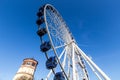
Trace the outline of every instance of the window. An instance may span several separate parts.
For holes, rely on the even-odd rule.
[[[35,66],[35,63],[32,63],[32,66]]]
[[[27,65],[31,65],[33,63],[31,62],[27,62]]]

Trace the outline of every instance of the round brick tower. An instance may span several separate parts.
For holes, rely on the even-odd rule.
[[[24,59],[22,64],[18,71],[14,77],[13,80],[33,80],[34,78],[34,74],[38,63],[39,62],[32,58],[27,58],[25,59]]]

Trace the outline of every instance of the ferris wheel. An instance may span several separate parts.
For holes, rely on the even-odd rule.
[[[46,58],[46,67],[49,71],[49,72],[43,80],[90,80],[90,75],[86,67],[86,64],[90,67],[92,72],[95,74],[97,79],[95,80],[110,80],[110,79],[95,63],[79,48],[68,27],[62,17],[59,13],[52,5],[48,4],[46,4],[39,8],[38,13],[37,12],[38,19],[36,22],[37,26],[38,24],[38,29],[37,33],[40,38],[41,43],[40,47],[41,51],[45,54]]]

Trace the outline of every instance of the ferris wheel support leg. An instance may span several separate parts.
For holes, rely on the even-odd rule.
[[[81,67],[83,72],[84,72],[85,75],[84,76],[86,80],[89,80],[88,75],[87,77],[88,73],[86,73],[85,69],[86,71],[85,66],[84,64],[83,64],[80,56],[77,56],[79,61],[81,65],[79,66]],[[77,53],[77,55],[78,55],[78,54]]]
[[[67,48],[66,51],[64,55],[65,55],[63,61],[62,65],[64,69],[65,67],[66,60],[67,52]]]
[[[74,45],[72,43],[72,60],[73,72],[73,79],[76,80],[76,72],[75,69],[76,71],[75,67],[76,69],[75,65],[76,67],[75,60],[75,54],[74,49]]]
[[[70,56],[68,59],[68,68],[67,73],[68,75],[67,74],[69,80],[70,78]]]
[[[49,80],[48,79],[52,73],[52,70],[50,70],[50,71],[45,79],[45,80]]]
[[[95,74],[99,80],[102,80],[100,76],[98,74],[90,63],[86,60],[86,61],[92,70]]]
[[[75,75],[77,76],[77,80],[81,80],[79,78],[79,74]]]
[[[86,59],[98,72],[102,75],[105,80],[111,80],[99,67],[86,55],[75,43],[75,46],[78,50],[84,59]]]

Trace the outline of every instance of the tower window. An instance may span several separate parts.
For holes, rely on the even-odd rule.
[[[27,62],[27,65],[31,65],[33,63],[31,62]]]
[[[32,66],[35,66],[35,63],[32,63]]]

